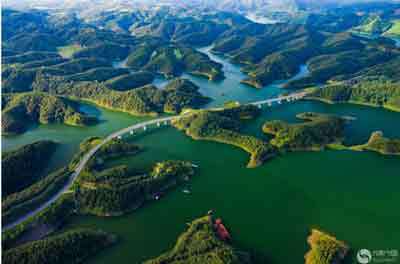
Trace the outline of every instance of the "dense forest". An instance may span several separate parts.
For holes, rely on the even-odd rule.
[[[110,79],[105,82],[106,86],[111,89],[123,91],[128,90],[134,89],[148,84],[152,83],[154,79],[154,75],[148,72],[135,72],[137,73],[133,73],[121,75]]]
[[[40,240],[28,243],[3,252],[2,261],[12,264],[44,264],[63,263],[67,264],[76,263],[82,263],[90,256],[101,251],[105,248],[115,243],[116,239],[115,237],[104,232],[86,229],[75,229]]]
[[[60,123],[76,126],[84,126],[93,124],[97,122],[97,117],[87,115],[79,111],[78,105],[76,103],[64,98],[50,95],[45,93],[33,92],[28,93],[12,94],[2,94],[2,103],[3,107],[2,112],[2,132],[5,134],[19,134],[25,132],[30,126],[39,124]]]
[[[180,78],[170,81],[164,89],[159,89],[153,85],[149,85],[125,91],[119,91],[108,88],[106,84],[95,82],[87,82],[67,83],[59,79],[50,78],[42,80],[41,88],[54,94],[76,98],[94,103],[100,106],[111,109],[129,113],[135,115],[156,115],[163,112],[172,113],[178,113],[184,108],[197,108],[209,102],[210,98],[203,96],[198,90],[199,88],[189,80]]]
[[[193,74],[207,77],[208,79],[213,80],[223,77],[222,69],[222,65],[219,64],[210,60],[208,56],[188,47],[172,45],[165,45],[161,43],[144,43],[129,55],[127,59],[127,65],[137,70],[145,70],[156,73],[160,73],[168,77],[175,77],[180,75],[184,72],[192,73]]]
[[[370,81],[361,81],[354,84],[350,84],[343,82],[336,84],[327,85],[322,89],[317,89],[311,96],[312,98],[319,99],[329,102],[337,103],[346,102],[370,105],[387,108],[393,110],[400,111],[400,83],[384,80],[372,80]]]
[[[2,196],[4,197],[15,192],[21,191],[23,189],[39,180],[42,175],[43,171],[47,166],[49,160],[56,149],[57,143],[50,141],[44,140],[23,146],[15,150],[2,153]]]

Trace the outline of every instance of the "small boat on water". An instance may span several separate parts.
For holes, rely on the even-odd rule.
[[[193,163],[190,165],[195,168],[198,168],[199,166]]]
[[[156,201],[161,199],[162,193],[157,193],[159,192],[155,193],[154,193],[153,198],[155,201],[156,199]]]
[[[351,121],[357,120],[357,117],[353,116],[342,116],[342,118],[346,120]]]
[[[186,194],[191,194],[191,191],[189,189],[185,188],[185,190],[184,188],[182,192]]]
[[[215,220],[214,226],[216,233],[221,240],[226,241],[231,240],[231,238],[230,234],[224,225],[223,226],[222,219],[219,218]]]

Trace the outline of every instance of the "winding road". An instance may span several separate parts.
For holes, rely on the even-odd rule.
[[[165,124],[173,120],[174,119],[178,119],[183,117],[188,114],[184,113],[183,114],[161,118],[151,120],[143,122],[124,128],[109,135],[100,143],[94,147],[88,152],[84,155],[71,175],[70,178],[63,188],[61,189],[55,194],[47,201],[37,208],[22,216],[13,222],[3,226],[2,229],[4,231],[12,228],[32,217],[44,210],[53,204],[63,193],[67,192],[83,169],[88,161],[90,160],[101,147],[111,140],[140,129],[146,130],[147,126],[155,125],[160,126],[164,123]],[[309,92],[304,92],[293,93],[285,96],[281,96],[261,101],[249,103],[251,105],[255,105],[261,108],[263,104],[270,106],[274,103],[290,102],[304,98]],[[213,108],[211,109],[217,110],[221,110],[224,108]]]

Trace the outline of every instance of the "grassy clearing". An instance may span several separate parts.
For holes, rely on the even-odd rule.
[[[387,30],[384,34],[384,35],[389,36],[396,36],[400,37],[400,20],[394,20],[393,22],[392,20],[392,25],[389,30]]]
[[[81,45],[77,44],[71,44],[73,45],[62,46],[57,48],[59,54],[64,58],[70,58],[74,55],[73,54],[79,51],[84,48]]]

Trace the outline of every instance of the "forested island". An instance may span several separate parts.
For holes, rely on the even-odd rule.
[[[83,176],[79,181],[76,191],[76,198],[78,202],[79,209],[81,213],[91,214],[103,216],[111,216],[120,215],[138,208],[143,205],[146,201],[157,199],[161,194],[178,185],[187,182],[194,173],[191,163],[180,161],[166,161],[155,164],[153,168],[149,173],[137,174],[132,172],[125,166],[118,166],[103,170],[100,172],[91,172],[91,174]]]
[[[343,263],[343,259],[345,258],[349,251],[349,247],[342,241],[337,240],[336,238],[330,235],[315,229],[313,229],[310,235],[307,240],[308,243],[311,248],[305,256],[305,264],[322,264]]]
[[[75,192],[75,197],[79,212],[105,216],[120,215],[128,211],[136,209],[149,200],[153,200],[169,189],[177,185],[187,182],[194,173],[194,169],[190,162],[178,161],[166,161],[155,164],[150,172],[139,173],[123,165],[108,167],[106,166],[107,160],[115,159],[123,155],[136,155],[141,150],[138,146],[115,139],[101,147],[95,157],[89,161],[85,169],[80,175],[74,188]],[[82,145],[83,152],[87,143]],[[93,139],[89,139],[89,142],[93,142]]]
[[[209,140],[234,145],[241,148],[250,154],[250,160],[247,166],[250,167],[255,167],[260,165],[268,159],[272,158],[275,154],[275,149],[268,143],[255,137],[240,133],[241,123],[246,120],[253,119],[259,115],[260,111],[256,106],[248,105],[242,106],[234,106],[230,108],[213,110],[204,110],[194,111],[175,121],[172,124],[177,128],[184,131],[189,136],[195,139],[202,140]]]
[[[345,119],[338,117],[315,113],[308,112],[295,115],[298,118],[306,122],[302,123],[289,124],[283,121],[276,120],[266,122],[263,126],[263,132],[274,136],[270,143],[281,150],[295,151],[308,150],[318,150],[331,143],[340,142],[343,140],[344,135]]]
[[[237,250],[228,243],[219,238],[214,227],[214,222],[215,220],[213,216],[204,216],[191,222],[185,232],[179,236],[175,245],[171,251],[165,253],[154,259],[144,262],[144,264],[160,264],[197,263],[213,263],[236,264],[248,264],[252,263],[250,254],[246,252]]]

